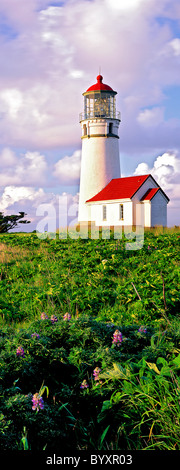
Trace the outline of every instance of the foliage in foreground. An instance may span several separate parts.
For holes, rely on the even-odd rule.
[[[0,297],[1,318],[0,345],[0,450],[33,449],[61,450],[122,449],[146,449],[175,450],[180,449],[179,419],[180,391],[180,351],[179,344],[180,332],[178,311],[179,239],[177,233],[157,236],[149,232],[146,237],[143,249],[133,253],[126,252],[122,243],[115,240],[48,240],[41,242],[34,236],[10,235],[2,238]]]

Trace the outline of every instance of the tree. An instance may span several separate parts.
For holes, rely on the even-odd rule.
[[[0,214],[0,233],[6,233],[10,230],[14,228],[19,224],[17,223],[26,224],[27,224],[31,222],[27,220],[19,220],[22,219],[28,214],[25,214],[25,212],[19,212],[20,215],[10,215],[4,216],[4,215],[1,211]]]

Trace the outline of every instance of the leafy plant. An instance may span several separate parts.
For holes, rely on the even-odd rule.
[[[180,385],[179,381],[180,361],[179,292],[179,230],[162,232],[146,231],[143,249],[135,252],[125,250],[125,236],[122,240],[86,239],[54,239],[39,240],[36,234],[2,234],[0,238],[0,392],[1,396],[0,411],[0,450],[55,450],[61,446],[63,450],[122,449],[180,449],[179,422]]]

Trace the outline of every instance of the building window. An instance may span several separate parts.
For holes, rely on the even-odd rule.
[[[87,128],[86,124],[83,124],[83,134],[84,136],[87,135]]]
[[[109,133],[112,134],[113,132],[113,123],[109,123]]]
[[[103,221],[107,220],[107,209],[106,205],[103,205],[102,210],[103,208]]]
[[[124,220],[124,209],[123,204],[120,204],[119,207],[119,220]]]

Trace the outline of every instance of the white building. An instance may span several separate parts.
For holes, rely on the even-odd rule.
[[[119,137],[118,132],[120,120],[120,113],[116,111],[115,91],[107,85],[102,83],[103,76],[98,75],[96,84],[92,86],[84,93],[84,112],[80,116],[80,120],[82,131],[82,152],[80,186],[79,211],[78,218],[79,222],[94,222],[96,226],[123,226],[142,225],[145,227],[151,227],[157,225],[167,226],[167,205],[170,200],[151,175],[134,176],[125,178],[120,178],[119,143]]]

